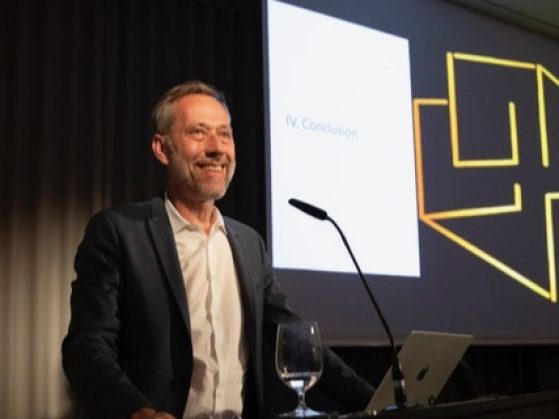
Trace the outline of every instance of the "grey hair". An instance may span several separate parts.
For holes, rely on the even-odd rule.
[[[191,80],[183,83],[171,88],[163,95],[155,106],[152,113],[152,119],[157,133],[167,135],[174,121],[174,114],[171,107],[175,102],[185,96],[193,94],[201,94],[213,97],[222,104],[225,110],[229,113],[229,111],[224,94],[212,86],[203,82],[196,80]]]

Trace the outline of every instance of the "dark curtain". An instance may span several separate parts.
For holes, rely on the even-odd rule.
[[[219,204],[223,212],[253,226],[264,235],[266,222],[264,128],[260,0],[3,0],[0,4],[0,260],[0,417],[29,418],[60,418],[73,416],[74,406],[60,367],[60,344],[68,325],[70,283],[73,276],[72,259],[88,218],[102,207],[149,198],[163,190],[163,173],[154,160],[149,149],[151,108],[165,89],[193,77],[214,84],[226,93],[231,110],[238,155],[238,168],[231,189]],[[524,392],[557,387],[558,364],[557,347],[504,347],[476,348],[468,355],[483,392]],[[375,384],[388,364],[384,351],[346,348],[339,352]]]
[[[258,0],[233,1],[221,0],[156,0],[150,1],[118,0],[21,0],[1,3],[0,16],[2,25],[0,78],[2,97],[0,113],[4,151],[1,156],[3,202],[22,201],[20,210],[32,212],[40,195],[44,195],[56,205],[62,205],[71,200],[81,205],[97,207],[147,198],[163,190],[162,173],[152,157],[149,146],[151,108],[165,89],[188,79],[199,79],[213,84],[225,92],[232,113],[239,160],[238,171],[231,191],[221,204],[224,211],[264,231],[264,156],[260,8]],[[2,220],[15,208],[2,204]]]
[[[60,344],[68,325],[70,283],[73,277],[72,260],[86,222],[93,212],[107,206],[148,198],[163,191],[163,173],[152,156],[149,144],[151,133],[150,118],[151,108],[164,91],[175,84],[194,78],[214,84],[226,94],[232,115],[238,155],[238,168],[228,195],[219,204],[223,212],[239,219],[265,232],[265,199],[261,37],[259,0],[209,0],[5,0],[0,3],[0,135],[2,143],[0,154],[0,343],[0,417],[53,418],[72,416],[73,408],[60,365]]]

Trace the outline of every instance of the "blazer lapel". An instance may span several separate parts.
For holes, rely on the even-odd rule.
[[[245,323],[247,326],[246,335],[250,341],[252,337],[256,336],[255,323],[256,318],[255,307],[255,294],[254,285],[250,275],[247,270],[246,261],[250,260],[243,250],[238,233],[228,225],[226,225],[235,265],[244,301],[245,313],[246,318]]]
[[[228,236],[232,251],[238,278],[242,294],[245,319],[245,334],[247,341],[251,360],[252,376],[254,381],[252,381],[252,392],[255,398],[255,405],[245,407],[245,412],[250,411],[254,408],[256,417],[261,417],[263,410],[263,378],[262,373],[263,369],[262,360],[262,313],[257,310],[257,293],[255,279],[257,275],[251,266],[250,262],[254,256],[248,251],[244,241],[239,233],[232,224],[225,219]]]
[[[170,224],[166,213],[163,199],[159,197],[152,199],[152,217],[148,221],[155,248],[159,257],[167,280],[169,284],[181,315],[190,333],[190,320],[185,287],[174,240]]]

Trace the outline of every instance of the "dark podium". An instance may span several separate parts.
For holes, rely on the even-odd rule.
[[[481,398],[470,401],[437,405],[429,407],[400,411],[386,412],[376,415],[365,415],[361,414],[341,415],[340,418],[373,418],[408,419],[531,419],[559,419],[559,391],[554,391],[513,396],[501,396]]]

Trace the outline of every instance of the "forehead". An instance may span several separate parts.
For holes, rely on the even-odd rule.
[[[173,105],[175,119],[175,123],[184,124],[206,123],[212,125],[230,125],[230,117],[228,112],[220,102],[211,96],[203,94],[189,94],[176,101]]]

